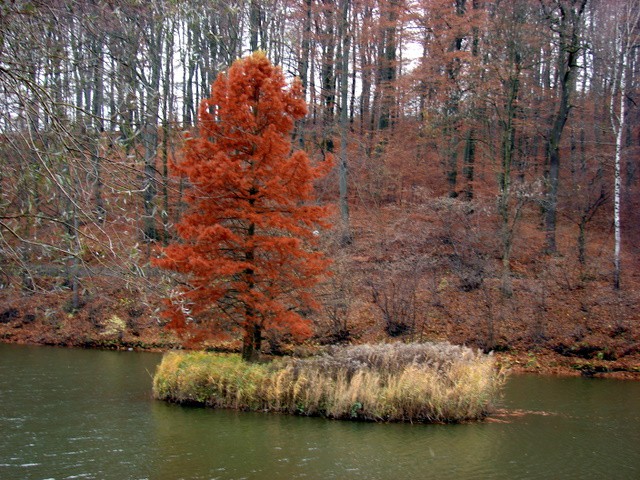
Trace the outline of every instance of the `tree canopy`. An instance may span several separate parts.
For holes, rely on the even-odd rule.
[[[315,303],[308,289],[316,283],[328,265],[320,252],[310,249],[317,228],[326,227],[327,207],[314,205],[314,181],[324,175],[332,165],[329,160],[314,168],[304,151],[291,152],[290,136],[296,121],[307,113],[299,82],[288,87],[280,69],[272,65],[263,53],[258,52],[234,63],[227,73],[221,73],[212,86],[211,97],[202,101],[199,111],[199,136],[185,142],[185,160],[175,167],[176,171],[188,179],[192,187],[186,197],[189,207],[176,228],[181,240],[163,248],[164,257],[155,263],[162,267],[189,275],[189,281],[174,300],[168,311],[174,328],[193,332],[210,328],[220,333],[243,329],[243,358],[251,360],[260,349],[263,330],[280,330],[300,337],[312,332],[301,314]]]

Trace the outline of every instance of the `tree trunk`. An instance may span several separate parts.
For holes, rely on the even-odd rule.
[[[571,109],[571,100],[575,81],[578,71],[578,61],[581,51],[579,34],[581,18],[588,0],[571,0],[570,5],[563,3],[558,4],[560,15],[560,49],[558,63],[559,76],[561,89],[558,109],[553,120],[547,139],[546,153],[548,162],[548,169],[546,177],[547,187],[544,222],[545,228],[545,250],[548,254],[557,252],[556,237],[556,230],[560,161],[560,143],[563,131]]]
[[[243,360],[249,362],[255,362],[259,359],[259,355],[261,350],[262,336],[262,327],[257,323],[250,323],[246,325],[243,337],[243,343],[241,355]]]
[[[623,139],[626,128],[626,114],[628,87],[627,81],[634,78],[628,71],[628,67],[633,66],[633,55],[640,44],[640,34],[637,30],[640,19],[640,11],[637,7],[637,2],[623,4],[621,20],[616,19],[615,31],[616,35],[615,46],[616,57],[613,73],[613,85],[610,100],[609,110],[612,127],[615,137],[614,188],[614,269],[613,288],[618,291],[621,286],[621,191],[622,187],[621,170],[623,143]],[[619,103],[619,112],[616,112],[615,104],[616,98]]]
[[[620,262],[621,242],[621,222],[620,218],[621,200],[621,165],[623,134],[625,127],[626,87],[626,78],[627,52],[623,52],[620,68],[619,94],[620,110],[617,125],[614,120],[614,127],[616,134],[615,150],[614,173],[614,275],[613,286],[615,290],[620,290],[620,274],[621,266]]]
[[[340,64],[340,93],[341,97],[340,124],[340,149],[339,172],[339,200],[341,219],[341,244],[346,245],[352,242],[350,226],[348,196],[348,131],[349,127],[348,116],[348,95],[349,81],[348,62],[350,50],[349,15],[350,0],[340,0],[341,17],[340,32],[342,40]]]
[[[475,132],[473,128],[470,128],[467,133],[466,143],[465,141],[464,159],[463,174],[466,184],[465,183],[464,194],[465,200],[470,201],[472,200],[474,195],[473,188],[474,175],[475,155],[475,148],[476,140],[474,136]]]
[[[584,266],[586,261],[586,231],[587,217],[583,214],[580,219],[579,225],[578,246],[578,258],[580,265]]]
[[[145,85],[147,103],[144,114],[143,142],[144,146],[144,174],[142,187],[144,212],[143,221],[143,237],[146,242],[155,242],[160,238],[156,224],[156,209],[155,200],[157,192],[156,167],[156,162],[158,143],[158,129],[160,86],[160,81],[162,69],[163,24],[156,23],[155,19],[151,18],[149,28],[149,54],[151,66],[151,75],[150,82]]]
[[[259,49],[266,50],[266,46],[265,37],[263,29],[263,14],[260,0],[251,0],[249,8],[250,8],[249,16],[250,24],[250,48],[253,53]]]
[[[195,124],[196,122],[195,105],[193,93],[193,78],[195,73],[196,65],[193,52],[193,37],[192,28],[187,28],[187,52],[183,67],[183,126],[186,128]]]
[[[397,26],[400,7],[399,0],[390,0],[386,12],[380,12],[386,25],[383,29],[383,39],[380,62],[380,71],[379,75],[381,79],[379,87],[381,89],[380,96],[380,113],[378,121],[378,130],[384,130],[391,126],[392,120],[392,110],[395,100],[395,95],[393,91],[393,82],[395,81],[397,68],[396,62],[397,36]]]
[[[243,339],[242,356],[243,360],[252,362],[257,360],[261,349],[261,329],[257,319],[255,310],[250,305],[245,304],[244,332]],[[244,274],[248,292],[252,292],[255,287],[253,264],[255,260],[255,252],[252,243],[256,227],[255,223],[250,223],[248,227],[247,234],[248,239],[247,244],[251,245],[245,252],[245,261],[250,267],[245,269]],[[255,197],[258,193],[258,189],[252,186],[249,190],[249,195],[248,202],[250,211],[255,204]]]
[[[336,96],[336,80],[335,69],[336,61],[335,14],[333,3],[327,0],[323,0],[323,16],[325,23],[325,30],[324,34],[326,41],[322,43],[321,89],[321,97],[323,121],[322,143],[323,149],[329,152],[334,152],[334,145],[331,131],[334,124],[334,119]]]
[[[364,134],[369,127],[369,123],[367,119],[371,119],[371,88],[372,80],[371,58],[369,46],[360,41],[360,52],[361,80],[362,84],[361,88],[360,105],[359,114],[360,112],[360,135]],[[362,19],[361,35],[364,36],[369,33],[371,29],[372,17],[371,7],[365,6]]]
[[[104,222],[106,212],[102,190],[103,185],[102,183],[100,147],[101,136],[104,129],[103,115],[104,93],[104,81],[103,74],[104,54],[103,50],[102,39],[92,38],[94,59],[93,66],[93,77],[94,91],[92,101],[92,117],[93,131],[89,134],[93,173],[93,189],[96,219],[100,224]]]
[[[500,176],[500,188],[499,209],[501,220],[502,258],[503,269],[502,274],[502,295],[511,296],[512,292],[510,266],[510,258],[512,247],[515,224],[517,217],[512,221],[512,213],[510,208],[511,192],[511,173],[515,141],[515,129],[514,122],[516,115],[516,105],[519,93],[521,61],[520,52],[514,52],[514,71],[509,81],[509,89],[504,121],[501,122],[503,127],[502,138],[502,162]]]
[[[298,64],[298,69],[304,93],[306,95],[309,83],[308,78],[309,72],[310,50],[311,40],[312,0],[304,0],[304,19],[302,37],[300,58]]]

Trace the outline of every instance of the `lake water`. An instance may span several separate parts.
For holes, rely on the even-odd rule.
[[[544,378],[520,376],[509,379],[502,406],[505,411],[491,422],[454,425],[366,424],[268,414],[221,411],[164,404],[151,398],[151,376],[160,358],[160,354],[79,350],[0,345],[0,479],[267,479],[492,479],[640,479],[640,383],[578,378]]]

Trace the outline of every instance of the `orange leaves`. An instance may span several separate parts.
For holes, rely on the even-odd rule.
[[[212,97],[201,102],[200,111],[200,137],[189,139],[185,147],[185,160],[175,169],[188,179],[192,187],[185,200],[191,205],[176,228],[183,241],[164,248],[164,257],[155,263],[161,267],[188,274],[188,285],[183,290],[180,305],[174,305],[173,325],[188,329],[189,324],[208,324],[213,331],[244,329],[245,348],[259,350],[262,329],[283,330],[299,336],[310,333],[308,322],[298,312],[311,308],[314,302],[307,290],[318,281],[329,264],[320,253],[312,251],[305,241],[313,240],[313,231],[327,226],[328,208],[314,204],[313,182],[326,174],[333,165],[329,160],[314,169],[304,151],[291,153],[290,135],[295,121],[307,113],[300,84],[296,82],[288,88],[279,68],[273,66],[262,52],[236,62],[226,74],[220,75],[212,87]],[[174,311],[184,307],[187,301],[191,316],[188,321]]]

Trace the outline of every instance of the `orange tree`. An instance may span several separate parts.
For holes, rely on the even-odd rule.
[[[329,262],[320,253],[311,249],[317,229],[327,227],[328,208],[314,204],[313,182],[326,174],[331,166],[330,161],[313,168],[304,151],[292,152],[290,139],[295,120],[304,116],[307,111],[299,81],[288,86],[280,69],[272,65],[262,52],[237,61],[213,83],[211,97],[202,101],[199,111],[199,137],[186,139],[185,160],[173,168],[191,184],[186,197],[189,207],[176,227],[181,240],[163,248],[161,257],[155,261],[158,266],[185,274],[186,282],[168,302],[169,326],[194,338],[206,333],[227,334],[243,331],[242,358],[250,361],[259,353],[264,331],[271,330],[287,332],[299,338],[310,334],[311,330],[302,313],[316,306],[310,289],[325,272]]]

